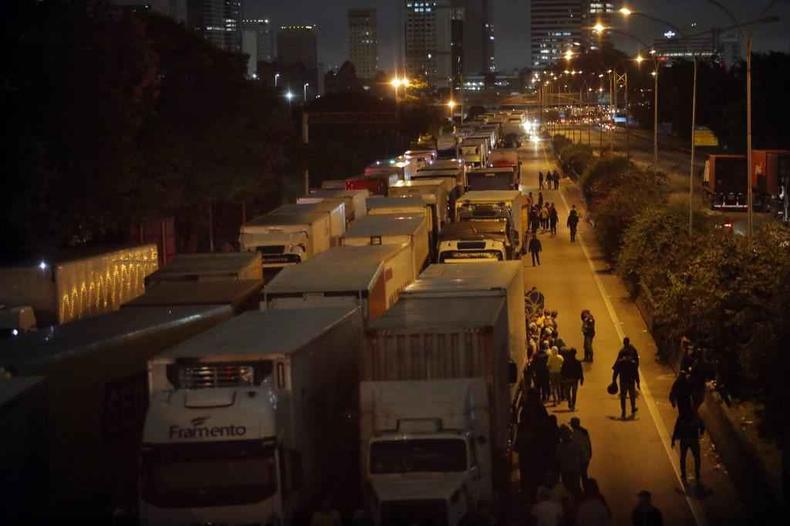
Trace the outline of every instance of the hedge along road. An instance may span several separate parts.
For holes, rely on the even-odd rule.
[[[619,315],[599,275],[607,266],[593,260],[585,243],[590,236],[582,221],[576,243],[571,243],[565,223],[570,208],[562,191],[543,190],[544,200],[555,203],[560,217],[558,235],[553,238],[547,233],[538,234],[543,246],[541,266],[533,268],[529,257],[524,258],[526,284],[537,286],[545,296],[547,308],[558,311],[560,334],[567,343],[582,353],[582,341],[579,316],[582,309],[590,309],[596,318],[595,359],[593,364],[585,364],[585,385],[580,389],[576,413],[569,413],[565,404],[550,409],[562,425],[577,415],[590,433],[593,445],[593,455],[589,476],[596,478],[613,512],[615,524],[630,524],[630,514],[636,503],[636,494],[643,489],[652,491],[654,503],[663,511],[666,524],[703,526],[707,524],[699,503],[687,496],[681,488],[677,455],[669,446],[670,432],[659,414],[648,386],[650,375],[644,372],[653,361],[655,345],[640,319]],[[639,410],[635,419],[620,420],[619,397],[606,394],[606,387],[611,381],[611,368],[626,334],[641,352],[642,372],[642,390],[638,402]],[[528,144],[521,150],[523,191],[531,191],[537,199],[538,172],[556,168],[546,152],[545,142]]]

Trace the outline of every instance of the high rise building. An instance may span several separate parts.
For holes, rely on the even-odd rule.
[[[243,19],[241,23],[241,51],[248,56],[248,77],[254,77],[257,73],[257,66],[258,62],[273,62],[273,37],[270,20],[266,18],[264,19]]]
[[[377,14],[376,9],[349,9],[348,16],[349,58],[354,65],[358,78],[365,80],[373,79],[378,69],[378,48],[377,25]]]
[[[185,23],[187,16],[187,0],[112,0],[112,3],[121,7],[142,11],[152,11],[162,15],[168,16],[178,22]]]
[[[476,75],[495,70],[492,4],[491,0],[452,0],[452,6],[463,9],[463,27],[464,75]]]
[[[561,59],[568,49],[574,48],[579,49],[584,47],[583,36],[583,26],[587,13],[587,0],[532,0],[531,7],[531,44],[532,64],[534,68],[543,68]]]
[[[671,32],[667,32],[664,38],[654,40],[653,45],[656,52],[656,57],[667,60],[680,59],[689,59],[695,57],[702,57],[709,58],[717,54],[716,35],[711,33],[684,37],[680,37]]]
[[[406,74],[410,77],[419,77],[436,87],[449,87],[453,76],[453,52],[456,42],[453,42],[453,18],[456,17],[456,35],[458,35],[457,15],[459,11],[453,7],[450,0],[405,0],[405,22],[404,33],[405,37],[404,48]]]
[[[187,25],[204,36],[209,41],[221,49],[233,52],[241,52],[241,0],[187,0]]]
[[[319,85],[319,72],[317,42],[317,25],[288,25],[281,26],[277,34],[277,65],[281,70],[283,85],[293,90],[303,90],[305,82],[309,84],[307,93],[314,94],[318,93]]]
[[[586,16],[584,36],[587,40],[587,47],[592,50],[600,48],[601,45],[608,40],[609,32],[604,32],[598,34],[592,31],[592,27],[599,23],[605,27],[611,27],[613,23],[616,11],[620,7],[616,1],[612,0],[590,0],[585,7],[586,9]]]

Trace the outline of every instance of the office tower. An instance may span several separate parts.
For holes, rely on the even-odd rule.
[[[319,92],[319,72],[317,42],[317,25],[288,25],[281,26],[277,34],[277,65],[281,70],[283,84],[281,85],[297,92],[305,89],[303,84],[308,83],[307,93],[309,98]]]
[[[241,0],[187,0],[187,25],[204,36],[209,41],[218,47],[227,51],[236,52],[241,51],[241,33],[240,29],[241,13]]]
[[[586,12],[585,29],[584,34],[588,42],[586,47],[591,50],[599,49],[609,38],[609,32],[604,32],[598,34],[591,30],[597,23],[605,27],[611,27],[614,21],[618,2],[611,0],[590,0],[586,8]]]
[[[273,58],[273,36],[271,30],[270,19],[243,19],[241,23],[241,35],[242,41],[241,48],[242,52],[248,56],[248,64],[247,71],[248,77],[253,78],[257,76],[257,64],[260,62],[272,62]]]
[[[476,75],[495,70],[492,4],[491,0],[453,0],[452,5],[458,9],[463,9],[463,27],[464,75]]]
[[[453,41],[453,8],[449,0],[405,0],[404,50],[406,74],[412,78],[422,78],[434,87],[448,87],[452,81]]]
[[[150,11],[167,16],[181,23],[186,22],[187,10],[186,0],[112,0],[112,3],[120,7],[142,12]]]
[[[354,65],[358,78],[365,80],[373,79],[378,68],[377,13],[375,9],[349,9],[348,18],[349,58]]]
[[[583,47],[583,27],[585,16],[586,0],[532,0],[531,9],[531,42],[532,64],[534,68],[543,68],[561,59],[568,49],[572,49],[576,52]]]
[[[716,37],[715,33],[711,33],[684,37],[680,37],[674,34],[674,32],[668,31],[663,38],[654,40],[653,47],[656,52],[656,57],[667,60],[680,59],[690,59],[694,57],[703,58],[709,58],[715,55],[717,51]]]

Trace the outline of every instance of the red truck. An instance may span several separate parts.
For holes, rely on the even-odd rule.
[[[712,209],[729,210],[746,209],[747,205],[746,167],[747,160],[745,155],[733,154],[712,154],[706,159],[703,177],[703,184],[710,197]],[[765,211],[780,207],[779,198],[787,193],[782,190],[787,187],[788,176],[787,172],[790,167],[790,150],[753,150],[751,175],[754,210]]]

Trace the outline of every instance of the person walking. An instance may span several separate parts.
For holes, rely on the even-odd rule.
[[[564,361],[560,355],[556,346],[552,346],[549,351],[547,363],[549,374],[552,397],[554,405],[557,406],[562,399],[562,379],[561,372]]]
[[[606,501],[600,491],[596,480],[591,478],[584,483],[584,495],[578,507],[575,522],[575,526],[611,526],[612,522],[612,518],[611,511]]]
[[[537,231],[539,227],[539,215],[537,207],[533,206],[531,210],[529,215],[530,229],[533,236],[537,236]]]
[[[545,347],[542,344],[540,348],[536,353],[532,360],[533,372],[537,388],[540,393],[541,402],[547,402],[550,395],[550,382],[548,368],[548,354]]]
[[[532,259],[532,266],[540,265],[540,253],[542,250],[542,245],[536,234],[530,240],[528,245],[528,249],[531,255]]]
[[[636,391],[640,384],[638,365],[630,355],[622,355],[616,360],[613,366],[613,371],[612,384],[616,384],[619,377],[619,391],[621,411],[621,419],[626,419],[626,397],[630,397],[631,409],[631,417],[633,418],[638,410],[636,403]]]
[[[661,511],[652,504],[652,495],[648,490],[643,490],[638,493],[638,502],[632,513],[632,526],[663,526],[663,517]]]
[[[685,369],[681,369],[671,388],[669,395],[670,402],[673,408],[677,408],[679,416],[691,416],[691,414],[696,412],[692,398],[692,388],[689,376],[689,372]]]
[[[631,358],[635,362],[637,367],[639,366],[639,354],[637,350],[631,342],[629,337],[623,337],[623,346],[620,350],[618,354],[618,359],[622,357],[627,356]]]
[[[559,190],[560,175],[555,169],[553,173],[554,188],[555,190]]]
[[[593,362],[593,341],[595,334],[595,318],[589,310],[583,310],[581,314],[582,328],[582,332],[584,340],[583,349],[584,347],[584,362]]]
[[[570,238],[571,242],[575,242],[576,238],[576,234],[579,221],[579,216],[577,211],[575,205],[572,205],[572,208],[569,214],[567,221],[567,226],[570,231]]]
[[[548,206],[548,202],[540,211],[540,217],[541,227],[544,232],[548,230],[549,226],[549,215],[550,217]]]
[[[540,487],[537,493],[537,502],[531,507],[530,514],[533,526],[559,526],[562,524],[563,512],[562,506],[551,498],[549,491],[544,487]]]
[[[541,191],[538,194],[538,203],[537,201],[538,208],[538,212],[542,209],[544,202],[544,197]]]
[[[524,496],[530,503],[534,498],[536,489],[541,481],[540,477],[542,465],[542,458],[543,453],[540,449],[540,430],[548,418],[548,414],[541,401],[540,393],[535,388],[529,388],[526,393],[524,403],[521,410],[517,430],[516,447],[518,455],[521,489]]]
[[[539,190],[542,190],[544,187],[544,176],[542,171],[539,171],[538,179],[539,181]]]
[[[572,435],[573,440],[576,441],[579,446],[582,453],[581,470],[580,474],[583,483],[589,479],[588,474],[589,462],[590,464],[592,453],[592,448],[591,441],[588,430],[581,426],[579,417],[572,417],[570,420]]]
[[[566,398],[568,402],[568,407],[571,411],[575,411],[578,388],[584,383],[583,369],[581,363],[576,357],[576,349],[571,347],[568,351],[562,365],[561,371],[562,383],[564,387]]]
[[[571,429],[566,425],[562,425],[559,431],[559,441],[556,452],[557,458],[557,462],[563,484],[567,490],[575,499],[579,499],[581,495],[581,474],[582,452],[578,443],[573,440]]]
[[[680,444],[679,457],[680,455],[681,480],[684,486],[687,485],[687,475],[686,460],[688,451],[691,450],[694,460],[695,479],[697,486],[701,486],[701,462],[700,439],[704,431],[704,426],[700,418],[695,414],[691,414],[686,416],[678,416],[675,425],[671,441],[672,449],[678,440]]]
[[[556,236],[557,232],[557,226],[559,219],[557,210],[553,203],[552,203],[549,210],[549,222],[551,234],[552,236]]]

